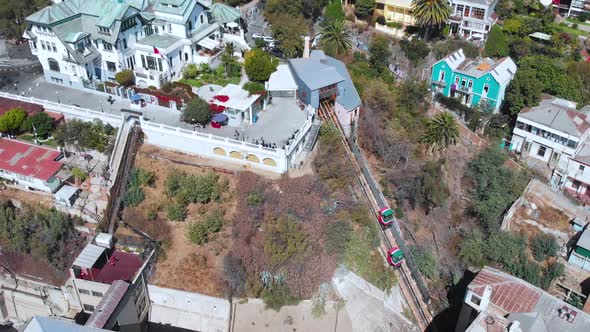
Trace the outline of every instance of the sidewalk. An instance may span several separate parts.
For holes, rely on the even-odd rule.
[[[107,99],[109,95],[98,91],[88,90],[80,90],[66,87],[46,82],[42,75],[37,75],[31,80],[18,81],[16,87],[8,87],[3,90],[14,94],[19,93],[27,97],[33,97],[89,109],[115,115],[119,115],[121,109],[130,109],[130,100],[114,96],[115,101],[111,104]],[[151,121],[166,125],[188,129],[193,127],[180,121],[180,111],[155,105],[149,104],[142,109],[144,116]]]

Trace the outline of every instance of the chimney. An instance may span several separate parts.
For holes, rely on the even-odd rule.
[[[303,54],[303,58],[309,58],[310,56],[310,38],[309,36],[305,36],[304,39],[305,41]]]
[[[487,311],[491,298],[492,294],[492,288],[489,286],[485,286],[485,288],[481,299],[480,306],[480,310],[483,311]]]

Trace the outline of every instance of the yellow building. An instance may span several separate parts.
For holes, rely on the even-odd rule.
[[[414,25],[415,21],[412,12],[412,0],[376,0],[376,7],[375,11],[378,15],[382,15],[388,23],[392,22],[399,23],[405,26],[408,25]]]

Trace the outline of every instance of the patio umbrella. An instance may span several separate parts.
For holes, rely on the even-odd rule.
[[[212,104],[214,103],[210,104],[210,110],[215,113],[219,113],[223,112],[226,108],[226,107],[222,105]]]
[[[229,99],[229,97],[225,95],[216,95],[212,98],[214,99],[221,102],[227,102]]]
[[[218,123],[222,123],[228,120],[228,116],[225,114],[214,114],[211,119],[216,122]]]
[[[130,97],[131,101],[132,101],[136,102],[141,100],[141,96],[137,94],[134,95]]]

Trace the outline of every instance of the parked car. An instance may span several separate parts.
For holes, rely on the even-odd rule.
[[[279,50],[276,48],[271,48],[273,49],[268,49],[267,52],[268,53],[271,55],[276,57],[280,59],[285,59],[285,57],[283,53]]]
[[[253,33],[252,35],[252,39],[263,39],[264,36],[262,34],[258,33]]]
[[[263,38],[262,38],[265,42],[269,43],[273,43],[275,42],[274,38],[273,38],[269,36],[263,36]]]

